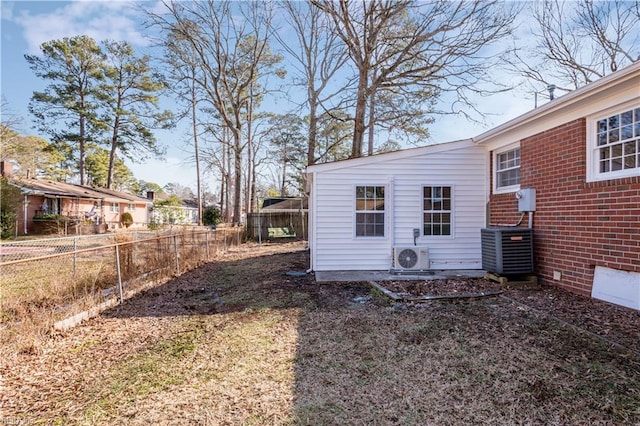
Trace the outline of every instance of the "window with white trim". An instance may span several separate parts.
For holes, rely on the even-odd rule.
[[[640,171],[640,107],[626,109],[618,113],[599,118],[588,124],[595,127],[595,135],[592,131],[590,145],[593,149],[592,176],[596,179],[606,179],[633,176],[637,176]]]
[[[131,203],[129,204],[128,205],[128,210],[131,211],[135,211],[136,205]]]
[[[423,186],[423,236],[448,236],[452,235],[452,186]]]
[[[506,151],[496,153],[494,159],[494,166],[495,172],[494,176],[495,182],[495,189],[499,191],[518,190],[520,183],[520,146]]]
[[[355,197],[355,233],[356,237],[384,237],[385,229],[385,186],[356,186]]]
[[[119,213],[119,203],[112,203],[114,202],[110,203],[110,212],[115,213]]]

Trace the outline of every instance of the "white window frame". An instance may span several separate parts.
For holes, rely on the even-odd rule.
[[[635,168],[623,169],[614,171],[600,172],[600,151],[606,147],[598,145],[598,121],[606,119],[621,114],[630,110],[633,111],[640,108],[638,101],[632,101],[600,112],[587,118],[586,123],[587,127],[586,138],[587,157],[586,178],[587,182],[592,182],[631,177],[640,176],[640,134],[636,136],[635,133],[631,138],[626,140],[627,142],[636,141],[636,158],[637,164]],[[624,144],[623,141],[618,144]]]
[[[353,186],[352,201],[353,199],[353,237],[356,239],[383,239],[387,238],[387,230],[388,220],[387,216],[388,204],[388,185],[379,183],[367,183],[365,184],[357,184]],[[357,210],[357,187],[382,187],[384,190],[384,210]],[[370,213],[378,214],[382,213],[384,222],[383,227],[383,235],[358,235],[357,229],[358,225],[358,214],[367,214]]]
[[[131,211],[135,211],[136,205],[132,203],[129,203],[128,206],[128,210]]]
[[[453,184],[431,183],[433,184],[425,184],[421,186],[421,237],[429,239],[449,239],[454,238],[455,232],[455,201],[455,189]],[[443,188],[446,187],[450,189],[450,209],[448,210],[440,209],[442,210],[424,210],[424,190],[428,187],[432,188],[435,187],[439,187]],[[449,213],[449,228],[450,234],[432,235],[424,234],[424,217],[426,213]]]
[[[120,211],[119,207],[119,203],[110,202],[110,212],[113,213],[119,213]]]
[[[493,152],[493,193],[498,194],[514,192],[518,191],[520,188],[520,183],[513,185],[498,187],[499,178],[498,180],[498,173],[501,172],[515,169],[515,167],[510,168],[501,170],[498,170],[498,159],[499,155],[518,149],[521,149],[520,142],[517,142],[498,149]],[[520,158],[520,163],[517,167],[520,171],[520,180],[521,178],[521,155]]]

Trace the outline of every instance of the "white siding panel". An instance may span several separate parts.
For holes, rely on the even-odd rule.
[[[429,247],[432,269],[481,268],[480,230],[485,224],[487,156],[485,149],[467,144],[455,149],[395,159],[383,162],[361,163],[357,166],[322,171],[315,174],[315,228],[314,232],[315,270],[388,270],[391,266],[391,250],[394,245],[413,245],[413,228],[422,229],[422,186],[427,185],[449,185],[453,187],[454,235],[441,237],[418,237],[417,245]],[[379,185],[386,184],[386,230],[384,238],[354,238],[354,186],[359,185]]]

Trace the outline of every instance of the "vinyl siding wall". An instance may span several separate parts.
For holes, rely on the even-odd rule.
[[[315,172],[312,196],[313,216],[312,256],[313,269],[318,271],[339,270],[388,270],[392,263],[392,248],[396,245],[413,245],[413,228],[420,228],[421,234],[416,245],[428,247],[432,269],[481,269],[480,230],[485,224],[487,165],[486,151],[469,143],[455,143],[450,150],[423,150],[421,154],[383,161],[361,162],[355,166],[349,166],[349,161],[345,162],[345,167]],[[385,237],[355,237],[355,187],[361,185],[374,186],[385,185]],[[422,187],[426,186],[452,186],[452,236],[422,237]]]

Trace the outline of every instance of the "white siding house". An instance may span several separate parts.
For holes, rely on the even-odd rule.
[[[428,262],[423,269],[481,269],[481,250],[479,229],[485,226],[488,160],[485,149],[477,146],[470,139],[307,167],[307,176],[310,192],[309,241],[311,252],[311,268],[316,271],[363,270],[389,270],[394,268],[393,257],[394,247],[409,246],[428,249]],[[414,228],[418,234],[414,242]]]

